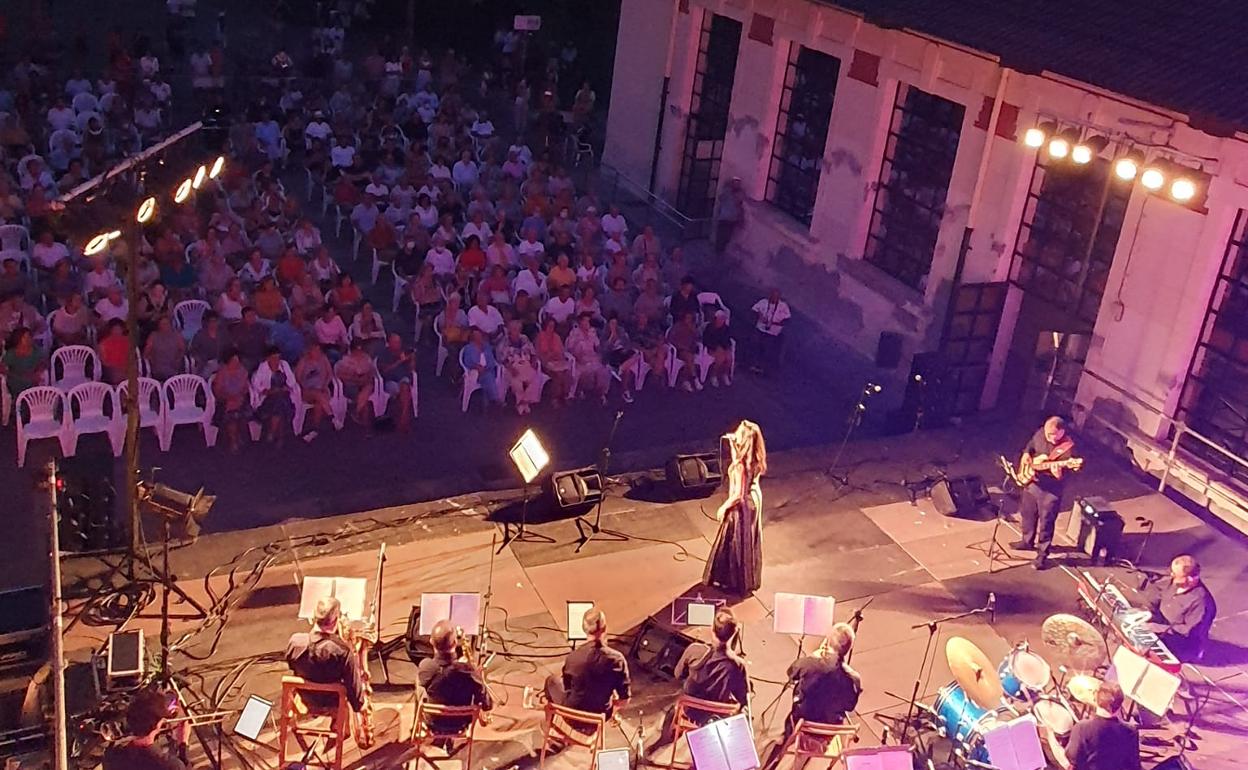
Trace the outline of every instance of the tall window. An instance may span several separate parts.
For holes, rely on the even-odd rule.
[[[1091,329],[1096,319],[1122,226],[1131,187],[1112,174],[1109,161],[1099,157],[1084,166],[1066,162],[1038,162],[1035,168],[1011,268],[1011,280],[1025,289],[1062,308],[1066,308]]]
[[[840,63],[836,58],[794,43],[791,47],[783,85],[766,191],[767,200],[809,227],[812,219]]]
[[[690,105],[677,198],[677,206],[692,219],[710,217],[717,189],[724,140],[726,133],[742,26],[741,22],[708,12],[704,15]]]
[[[867,260],[907,285],[920,289],[930,269],[958,147],[965,108],[961,105],[902,83],[899,87],[892,117],[865,255]]]
[[[1210,300],[1202,330],[1189,370],[1180,401],[1178,417],[1194,429],[1237,455],[1248,456],[1248,384],[1248,212],[1240,209],[1226,250],[1221,271]],[[1248,471],[1203,443],[1193,440],[1186,447],[1209,462],[1247,483]]]

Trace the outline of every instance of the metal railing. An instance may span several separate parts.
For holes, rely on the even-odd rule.
[[[602,162],[599,166],[599,188],[606,200],[625,206],[630,197],[634,204],[642,206],[647,211],[645,224],[655,225],[654,219],[658,218],[679,233],[679,238],[682,243],[708,237],[711,219],[707,218],[691,218],[670,203],[646,188],[646,186],[630,178],[609,164]]]
[[[1160,419],[1162,425],[1168,428],[1169,443],[1158,484],[1158,492],[1164,492],[1169,484],[1173,469],[1177,466],[1194,466],[1205,473],[1208,466],[1204,460],[1182,448],[1183,438],[1188,437],[1210,448],[1234,463],[1248,470],[1248,459],[1233,452],[1210,438],[1191,428],[1182,420],[1170,416],[1156,407],[1092,370],[1084,368],[1082,376],[1092,378],[1100,385],[1148,413]],[[1072,415],[1082,427],[1090,419],[1098,426],[1116,435],[1125,442],[1146,443],[1161,448],[1165,446],[1165,442],[1141,431],[1122,427],[1106,416],[1063,396],[1062,400],[1067,402]],[[1226,473],[1227,487],[1239,484],[1231,475]],[[1240,489],[1241,494],[1248,499],[1248,490]]]

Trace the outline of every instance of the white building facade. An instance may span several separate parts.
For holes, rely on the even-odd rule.
[[[1236,509],[1236,487],[1248,479],[1248,467],[1233,459],[1248,452],[1248,247],[1248,135],[1222,128],[1201,130],[1183,113],[1052,73],[1015,71],[995,56],[909,29],[883,28],[846,9],[811,0],[623,0],[604,161],[693,217],[711,217],[717,192],[738,176],[747,196],[746,220],[729,248],[753,283],[777,287],[821,332],[903,372],[936,366],[952,412],[1041,406],[1036,394],[1067,399],[1068,411],[1115,433],[1140,462],[1188,486],[1219,513]],[[1091,139],[1092,158],[1053,157],[1047,140],[1064,131],[1071,146]],[[1180,203],[1169,193],[1175,179],[1191,179],[1197,195]],[[1145,188],[1141,172],[1152,165],[1164,173],[1160,190]],[[1140,162],[1134,179],[1118,177],[1116,161],[1128,156]],[[1045,123],[1045,144],[1028,147],[1026,130]],[[1166,463],[1174,447],[1186,463]],[[1190,428],[1211,440],[1188,436],[1175,443]]]

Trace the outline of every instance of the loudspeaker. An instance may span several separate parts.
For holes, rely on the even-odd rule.
[[[1184,755],[1174,755],[1155,765],[1153,770],[1193,770],[1193,767]]]
[[[126,547],[128,537],[124,516],[117,516],[116,494],[113,484],[114,458],[108,452],[84,452],[72,457],[58,460],[57,473],[58,484],[57,501],[58,526],[61,550],[72,552],[107,550]]]
[[[0,671],[42,659],[46,654],[46,649],[50,636],[50,606],[45,590],[39,586],[31,586],[0,592]]]
[[[1117,557],[1125,523],[1121,516],[1110,508],[1111,504],[1102,497],[1076,498],[1067,522],[1066,533],[1068,538],[1074,542],[1079,550],[1091,557],[1093,562],[1108,563]]]
[[[591,507],[599,502],[603,497],[605,486],[604,480],[598,470],[592,466],[570,471],[551,474],[549,482],[549,490],[556,506],[560,509],[570,509]]]
[[[673,678],[676,665],[687,648],[697,640],[693,638],[663,626],[651,616],[642,625],[635,637],[629,654],[638,664],[656,674],[662,675],[668,678]]]
[[[932,487],[931,498],[937,512],[945,516],[960,516],[975,513],[980,507],[990,503],[990,497],[981,477],[973,475],[942,479]]]
[[[670,459],[665,466],[666,481],[677,494],[699,494],[708,495],[719,485],[723,477],[720,457],[718,453],[707,452],[695,454],[679,454]]]
[[[904,338],[900,333],[888,331],[882,331],[879,337],[875,359],[875,366],[884,369],[896,369],[900,364],[903,351]]]

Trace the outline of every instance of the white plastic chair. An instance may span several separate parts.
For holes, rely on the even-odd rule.
[[[695,364],[699,381],[705,383],[709,373],[710,366],[714,363],[714,359],[705,346],[700,344],[695,355]],[[737,347],[735,338],[730,341],[729,368],[728,376],[731,378],[735,377],[736,352]]]
[[[345,394],[345,389],[341,381],[336,377],[332,377],[329,384],[331,415],[331,420],[335,430],[342,430],[345,424],[347,411],[349,407],[349,402]]]
[[[409,281],[400,275],[394,262],[391,262],[390,265],[394,281],[392,296],[392,312],[397,312],[403,295],[407,289]],[[377,279],[374,278],[374,284]]]
[[[97,380],[100,375],[100,365],[98,357],[92,348],[84,345],[70,345],[59,348],[52,353],[50,371],[50,384],[67,392],[79,384]],[[49,326],[53,325],[49,319]]]
[[[381,260],[377,249],[373,247],[372,252],[371,275],[372,283],[376,284],[383,265],[393,267],[393,261],[387,262]]]
[[[75,113],[94,112],[98,112],[99,108],[99,102],[95,95],[89,92],[80,92],[74,96],[71,105]]]
[[[139,429],[152,428],[161,444],[163,450],[167,450],[163,440],[166,418],[166,402],[161,396],[161,383],[151,378],[142,377],[138,379],[139,389],[137,401],[139,413]],[[117,387],[117,396],[123,424],[128,414],[127,409],[128,381],[122,381]]]
[[[211,424],[215,410],[215,398],[208,383],[204,378],[191,374],[179,374],[167,380],[162,387],[163,407],[166,417],[161,446],[162,451],[168,451],[176,427],[180,425],[201,425],[207,447],[214,447],[218,434],[218,428]],[[199,400],[202,395],[204,404],[200,405]]]
[[[474,369],[469,369],[465,363],[464,356],[467,351],[467,346],[460,350],[459,362],[464,372],[462,388],[461,403],[461,411],[465,413],[468,411],[471,395],[482,388],[482,386],[479,381],[479,373]]]
[[[61,445],[62,454],[69,455],[65,425],[68,415],[64,393],[55,387],[47,386],[38,386],[23,391],[17,398],[15,406],[16,416],[17,467],[23,467],[28,442],[33,439],[57,438]]]
[[[115,457],[120,457],[123,448],[125,428],[116,392],[112,386],[102,382],[86,382],[72,388],[66,395],[64,428],[65,434],[63,441],[67,456],[75,455],[79,436],[87,434],[103,433],[108,436]]]
[[[437,356],[435,370],[435,376],[440,377],[445,364],[449,356],[449,350],[445,344],[443,334],[443,322],[444,316],[440,313],[435,317],[433,326],[437,342]],[[418,323],[417,331],[419,334],[419,320]]]
[[[6,251],[17,250],[30,254],[32,245],[28,229],[24,226],[19,224],[0,225],[0,250]]]
[[[180,302],[174,307],[173,316],[173,321],[176,328],[180,329],[185,339],[190,340],[199,331],[202,326],[203,315],[210,309],[210,305],[205,300],[191,299]]]
[[[383,379],[379,372],[375,377],[374,389],[371,399],[374,409],[374,414],[379,417],[385,414],[391,399],[391,395],[385,391]],[[412,373],[411,397],[412,417],[419,417],[419,402],[418,379],[417,372]]]
[[[722,311],[726,314],[725,321],[730,323],[731,317],[731,312],[718,293],[712,292],[699,292],[696,296],[700,308],[709,305],[714,306],[717,310]]]
[[[31,257],[28,252],[20,249],[9,249],[7,250],[0,250],[0,265],[10,259],[17,261],[20,269],[28,275],[32,272]]]

